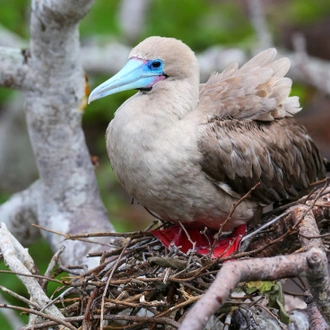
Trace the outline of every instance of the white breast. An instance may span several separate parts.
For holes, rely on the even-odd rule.
[[[232,197],[222,191],[209,181],[201,170],[199,163],[200,155],[197,145],[197,127],[182,121],[176,123],[169,128],[161,130],[155,130],[153,125],[148,125],[148,116],[143,116],[138,119],[127,121],[123,114],[118,114],[110,124],[107,131],[107,147],[111,164],[118,179],[126,191],[143,205],[160,216],[163,220],[189,222],[202,222],[201,226],[218,227],[227,216],[235,201]],[[231,222],[231,228],[253,216],[252,209],[250,213],[245,209],[238,208],[236,214],[237,218],[245,218]]]

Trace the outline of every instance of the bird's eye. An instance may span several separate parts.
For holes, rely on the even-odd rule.
[[[159,68],[161,65],[161,61],[157,60],[156,60],[152,62],[151,65],[153,68]]]

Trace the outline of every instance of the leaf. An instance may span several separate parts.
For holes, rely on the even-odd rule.
[[[258,292],[265,295],[268,299],[268,306],[276,309],[279,311],[279,315],[280,321],[285,324],[289,324],[290,320],[289,316],[286,312],[284,306],[285,305],[284,296],[282,289],[281,283],[276,281],[253,281],[245,284],[245,291],[250,294],[253,293]]]
[[[248,289],[244,290],[248,293],[253,293],[258,291],[261,293],[265,293],[271,290],[275,283],[274,281],[252,281],[247,283],[246,284],[246,288]]]
[[[269,292],[265,293],[269,300],[269,306],[275,308],[279,310],[279,317],[282,323],[289,324],[290,320],[289,316],[286,312],[284,306],[285,302],[284,295],[282,290],[282,286],[280,282],[277,282]]]

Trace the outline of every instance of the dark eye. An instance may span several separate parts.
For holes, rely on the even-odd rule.
[[[154,68],[159,68],[161,66],[161,62],[158,60],[156,60],[152,62],[151,66]]]

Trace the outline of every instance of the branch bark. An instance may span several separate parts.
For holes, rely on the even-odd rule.
[[[127,0],[122,0],[120,9],[119,14],[119,21],[124,37],[129,41],[136,40],[142,32],[145,26],[146,14],[149,6],[151,2],[150,0],[137,0],[133,1]]]
[[[292,215],[294,223],[296,224],[299,229],[299,233],[298,237],[303,248],[306,250],[313,248],[318,248],[322,249],[322,255],[314,255],[308,260],[309,264],[309,268],[306,275],[312,296],[317,307],[327,323],[330,325],[330,282],[328,270],[328,262],[318,227],[317,226],[313,212],[309,206],[300,206]],[[314,309],[310,309],[311,312]]]
[[[0,77],[0,84],[4,86],[23,89],[25,93],[25,108],[28,130],[39,174],[38,191],[33,193],[35,203],[33,215],[40,226],[55,231],[69,234],[98,231],[113,231],[100,197],[92,164],[81,126],[81,119],[86,103],[86,86],[85,75],[81,64],[78,26],[79,22],[92,6],[93,0],[80,1],[78,8],[75,1],[59,0],[51,0],[41,1],[33,0],[31,7],[31,20],[30,27],[31,37],[29,51],[23,54],[20,50],[2,49],[3,60],[0,69],[3,73]],[[92,267],[98,263],[96,259],[87,259],[86,255],[90,252],[102,250],[99,245],[78,241],[62,242],[62,237],[49,232],[41,232],[55,252],[62,243],[67,247],[61,257],[64,264],[86,264]],[[22,196],[26,196],[32,190],[28,190],[6,203],[0,210],[0,216],[6,215],[6,219],[16,219],[20,213],[20,219],[25,221],[30,218],[21,214],[26,205]],[[109,243],[111,239],[103,238],[100,242]],[[15,212],[13,208],[15,204],[20,208]]]
[[[32,1],[31,24],[31,42],[30,47],[31,55],[28,59],[28,64],[34,75],[36,90],[31,92],[27,92],[25,105],[28,129],[37,163],[41,184],[41,192],[38,206],[38,213],[39,225],[57,231],[68,233],[114,230],[108,221],[107,215],[100,198],[93,167],[81,127],[81,118],[86,102],[85,88],[86,82],[80,59],[80,49],[78,29],[78,23],[89,10],[93,2],[85,0],[77,7],[75,1],[57,1]],[[62,256],[67,264],[89,261],[83,257],[89,252],[95,250],[97,246],[80,242],[67,242],[65,251]],[[44,233],[54,251],[58,249],[62,238],[56,235]]]
[[[37,214],[37,202],[40,191],[40,183],[36,182],[31,186],[27,189],[19,193],[15,194],[5,203],[0,206],[1,221],[6,224],[9,230],[23,245],[27,246],[31,244],[35,241],[41,236],[39,230],[31,225],[31,223],[38,223]]]
[[[2,309],[1,311],[2,315],[6,318],[7,321],[10,325],[12,329],[17,329],[22,326],[24,325],[22,321],[19,317],[13,310],[9,309]],[[0,301],[6,304],[9,304],[5,298],[1,293],[0,295]]]
[[[257,280],[273,280],[283,278],[302,276],[306,276],[315,303],[327,323],[330,324],[330,283],[327,265],[328,261],[311,206],[301,205],[291,212],[291,217],[294,224],[293,229],[297,227],[301,246],[308,252],[297,254],[268,258],[258,258],[247,260],[236,261],[225,263],[218,273],[216,278],[205,294],[192,308],[187,314],[179,330],[202,330],[208,320],[226,301],[231,293],[239,282],[245,282]]]
[[[324,252],[317,248],[313,248],[305,253],[285,256],[229,262],[224,265],[220,270],[216,278],[206,293],[190,310],[183,321],[179,329],[182,330],[202,330],[210,316],[216,312],[226,301],[233,290],[239,282],[245,282],[257,280],[272,280],[290,277],[303,276],[310,272],[311,269],[310,262],[316,258],[322,262],[326,260]],[[314,274],[315,278],[320,274]]]
[[[28,89],[32,87],[31,82],[27,77],[29,70],[28,66],[26,64],[26,59],[24,55],[24,52],[20,49],[5,47],[0,47],[0,85],[7,88],[24,89]]]
[[[31,275],[35,273],[35,265],[32,259],[29,255],[26,249],[24,249],[20,243],[15,239],[7,229],[4,223],[2,223],[0,229],[0,246],[5,262],[12,271],[22,275],[17,275],[28,291],[31,300],[41,309],[42,309],[51,301],[40,286],[37,280],[33,277]],[[55,305],[51,305],[44,309],[46,313],[54,317],[62,319],[65,317]]]
[[[27,43],[27,42],[20,37],[18,35],[4,27],[1,23],[0,25],[0,45],[4,47],[11,47],[18,48],[25,47]]]

